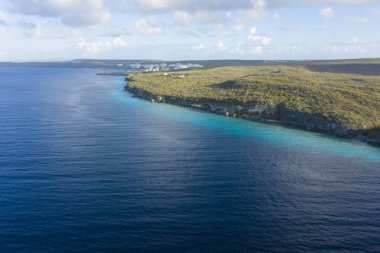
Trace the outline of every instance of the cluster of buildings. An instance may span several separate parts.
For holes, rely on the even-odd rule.
[[[169,64],[165,63],[153,64],[145,64],[136,63],[132,64],[129,64],[127,67],[133,70],[141,71],[146,72],[168,71],[178,70],[192,68],[202,68],[203,66],[198,64],[188,63],[182,64],[184,63],[175,63]]]

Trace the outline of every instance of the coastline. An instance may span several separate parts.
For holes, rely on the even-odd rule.
[[[234,117],[246,120],[274,124],[278,124],[294,128],[333,135],[338,137],[354,139],[374,145],[380,146],[380,133],[378,128],[372,131],[358,130],[348,128],[336,122],[318,116],[287,109],[280,105],[274,106],[267,104],[254,103],[249,105],[240,105],[232,103],[224,103],[213,101],[196,101],[188,99],[183,99],[178,97],[158,96],[149,92],[136,87],[130,86],[128,83],[134,80],[125,78],[127,82],[123,89],[130,93],[135,97],[156,103],[164,103],[191,108],[206,112],[229,117]]]

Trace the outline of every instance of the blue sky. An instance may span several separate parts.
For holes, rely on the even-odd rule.
[[[380,57],[380,0],[216,0],[0,0],[0,61],[25,61],[36,60],[43,61],[66,60],[81,58],[124,59],[151,59],[174,60],[207,59],[327,59]]]

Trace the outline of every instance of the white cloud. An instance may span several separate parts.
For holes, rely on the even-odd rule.
[[[157,27],[156,21],[152,18],[142,18],[136,22],[136,27],[140,34],[147,35],[161,35],[163,34],[163,30],[158,25]]]
[[[93,52],[98,57],[123,57],[119,52],[124,51],[126,57],[145,57],[153,51],[155,57],[170,59],[202,57],[207,58],[217,57],[246,58],[253,57],[249,54],[260,54],[265,58],[287,57],[291,55],[290,45],[298,45],[297,55],[304,57],[320,57],[320,53],[332,39],[345,38],[335,45],[344,53],[343,47],[352,52],[360,46],[368,50],[368,54],[359,57],[376,56],[376,52],[380,52],[375,31],[379,17],[375,13],[380,5],[371,5],[380,1],[368,0],[255,0],[85,0],[0,0],[0,30],[2,49],[10,58],[40,57],[39,52],[46,47],[52,47],[51,58],[54,54],[74,58],[82,53],[90,56]],[[314,13],[317,18],[303,19],[301,25],[299,17],[306,14]],[[322,17],[336,17],[336,22],[324,22]],[[32,24],[22,26],[18,25],[18,20],[26,20]],[[310,38],[309,34],[314,31],[321,33],[317,38]],[[138,35],[162,35],[166,36],[144,38]],[[42,39],[23,41],[23,36]],[[124,39],[131,42],[131,48],[117,49],[128,45]],[[27,42],[29,51],[22,46]],[[319,28],[328,25],[329,30]],[[365,27],[360,25],[351,23],[364,23]],[[353,36],[350,40],[351,35],[357,35],[360,39]],[[157,50],[145,50],[149,47]],[[143,44],[138,42],[145,39]]]
[[[122,39],[120,38],[116,38],[111,42],[111,46],[119,47],[123,47],[128,46],[128,43]]]
[[[264,18],[266,14],[266,9],[265,9],[267,4],[266,1],[262,0],[252,0],[253,6],[248,12],[248,17],[252,19],[258,20]]]
[[[256,45],[263,46],[269,45],[271,43],[272,39],[270,37],[259,35],[257,34],[256,27],[252,27],[250,30],[248,37],[248,41]]]
[[[59,19],[63,24],[74,27],[81,26],[88,26],[102,24],[106,23],[111,18],[111,13],[106,8],[103,0],[35,0],[31,3],[27,3],[23,0],[6,0],[10,5],[11,11],[26,15],[31,15]]]
[[[325,7],[327,8],[323,8],[320,12],[320,15],[326,18],[330,18],[334,17],[335,13],[334,9],[333,9],[330,7]]]
[[[261,54],[263,51],[261,46],[256,46],[258,47],[254,47],[252,53],[257,54]]]
[[[250,30],[247,38],[246,41],[238,43],[237,45],[233,47],[229,50],[231,54],[262,54],[264,50],[264,47],[268,46],[272,41],[273,40],[269,37],[261,35],[258,34],[257,31],[256,27],[252,27]]]
[[[243,43],[238,43],[237,45],[231,48],[230,53],[233,54],[243,54],[247,51],[245,51]]]
[[[356,37],[352,37],[349,41],[348,39],[348,44],[353,44],[354,45],[360,43],[360,39]]]
[[[120,38],[116,38],[112,40],[108,41],[102,41],[88,42],[85,38],[81,37],[80,36],[78,44],[77,45],[79,48],[84,50],[90,53],[95,54],[101,51],[112,48],[123,47],[127,46],[128,44],[127,42]]]
[[[217,47],[218,49],[223,51],[227,49],[227,48],[224,44],[223,42],[219,42],[217,45]]]
[[[339,44],[333,44],[328,46],[323,50],[327,53],[336,54],[344,54],[342,55],[356,53],[362,54],[367,53],[367,49],[358,44],[353,44],[341,43]]]
[[[99,52],[100,48],[100,42],[93,42],[91,43],[86,41],[85,38],[81,37],[79,40],[79,42],[77,44],[78,47],[94,54],[98,52]]]

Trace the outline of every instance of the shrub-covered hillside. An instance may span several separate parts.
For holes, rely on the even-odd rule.
[[[128,77],[134,80],[129,85],[145,91],[157,96],[170,96],[199,101],[221,101],[233,104],[268,103],[275,105],[281,104],[287,108],[333,120],[353,129],[372,129],[380,126],[380,76],[314,72],[303,67],[283,66],[251,66],[249,67],[223,67],[205,70],[185,71],[181,72],[132,74]]]

